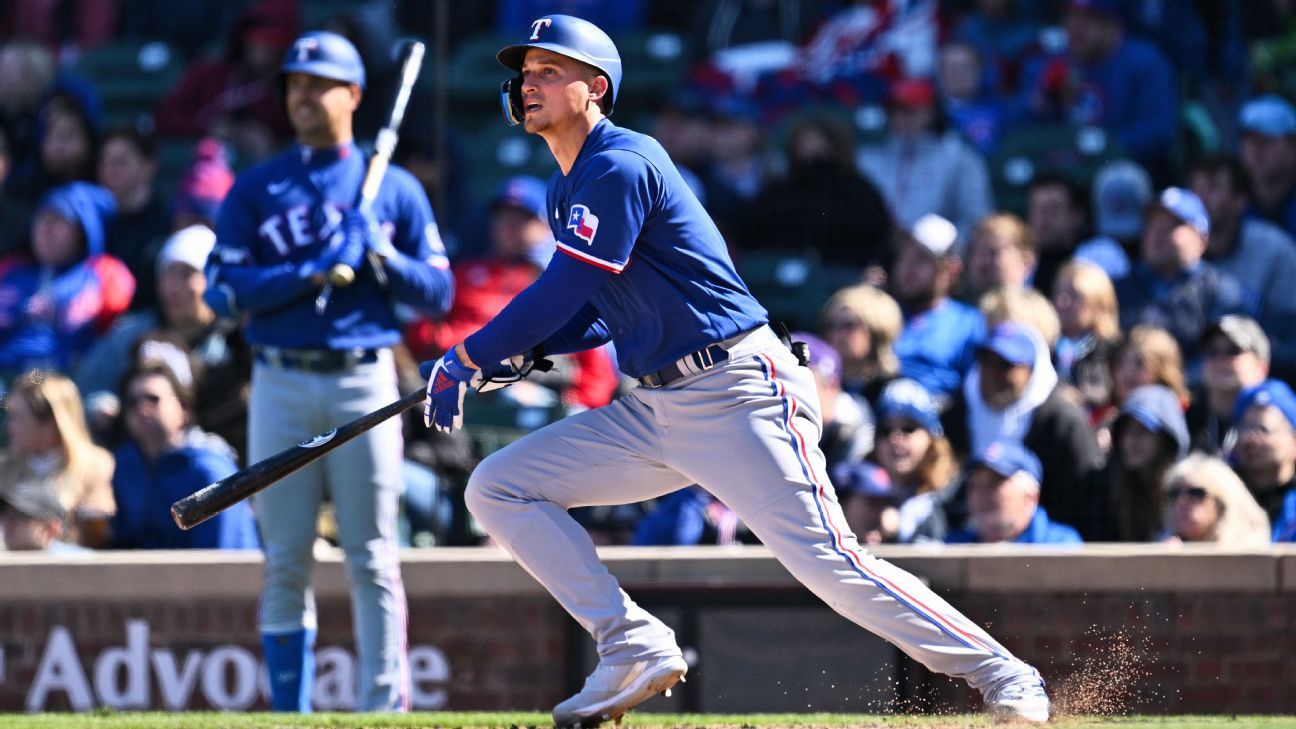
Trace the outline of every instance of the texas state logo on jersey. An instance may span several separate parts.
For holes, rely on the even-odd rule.
[[[584,204],[574,204],[570,210],[566,228],[573,231],[576,236],[591,245],[596,234],[600,218],[594,215]]]

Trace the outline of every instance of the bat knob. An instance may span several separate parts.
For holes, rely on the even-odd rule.
[[[172,505],[170,510],[174,521],[181,530],[188,530],[191,525],[187,524],[179,509],[179,503],[177,503]]]
[[[354,269],[344,264],[336,264],[328,272],[328,281],[335,286],[348,286],[352,284],[356,278],[356,274]]]

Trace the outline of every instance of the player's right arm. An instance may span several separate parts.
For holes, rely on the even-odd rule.
[[[262,217],[250,195],[257,185],[238,180],[221,206],[216,227],[217,241],[207,265],[208,286],[203,298],[218,315],[227,318],[237,318],[245,313],[257,314],[273,310],[312,294],[320,287],[324,271],[321,262],[293,263],[286,260],[262,266],[257,258],[258,222]]]

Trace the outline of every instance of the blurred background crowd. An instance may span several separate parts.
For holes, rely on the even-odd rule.
[[[340,31],[362,51],[370,80],[356,126],[365,145],[385,120],[403,38],[424,40],[430,51],[395,156],[424,185],[453,259],[457,301],[443,321],[409,316],[398,361],[407,391],[421,386],[416,366],[475,330],[539,274],[552,254],[543,181],[555,168],[543,142],[501,122],[495,93],[507,73],[493,55],[535,17],[561,11],[593,20],[616,40],[626,69],[614,122],[657,137],[712,215],[754,295],[808,347],[822,402],[825,464],[861,543],[1212,542],[1236,548],[1296,538],[1296,149],[1296,1],[1268,0],[503,0],[475,3],[416,0],[14,0],[0,7],[0,371],[4,384],[0,517],[6,548],[79,552],[109,548],[255,548],[255,514],[245,505],[190,533],[174,528],[169,503],[245,465],[249,352],[237,325],[218,320],[202,299],[214,220],[237,172],[292,143],[277,72],[285,49],[302,29]],[[403,543],[414,546],[478,544],[483,538],[462,506],[461,489],[476,461],[513,439],[571,411],[602,406],[629,386],[605,348],[562,359],[555,370],[467,404],[467,429],[450,437],[407,423]],[[580,510],[581,520],[603,544],[729,544],[755,540],[725,506],[695,487],[644,504]]]

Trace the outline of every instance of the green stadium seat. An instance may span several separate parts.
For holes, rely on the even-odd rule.
[[[485,121],[473,127],[464,129],[464,148],[468,158],[467,163],[471,169],[471,195],[483,204],[503,180],[514,175],[529,174],[546,181],[557,166],[544,140],[538,136],[526,134],[520,127],[509,127],[502,118]]]
[[[823,305],[838,285],[832,271],[822,263],[817,252],[813,250],[786,249],[782,250],[752,250],[740,252],[737,263],[740,272],[750,291],[769,313],[771,321],[780,321],[795,329],[813,328]]]
[[[1083,185],[1089,185],[1097,169],[1107,162],[1120,157],[1119,145],[1111,135],[1096,126],[1050,125],[1027,125],[1006,134],[999,147],[987,160],[995,197],[996,209],[1021,215],[1025,215],[1027,186],[1036,175],[1046,172],[1061,174]]]
[[[73,72],[94,84],[102,100],[105,124],[110,127],[122,124],[150,123],[153,106],[178,79],[185,65],[183,57],[162,41],[127,40],[112,43],[87,50],[77,61]]]
[[[455,51],[449,61],[446,91],[452,101],[480,102],[484,98],[490,98],[493,104],[501,83],[508,78],[509,72],[496,60],[496,53],[503,47],[514,41],[514,37],[495,33],[482,33],[464,40]],[[430,73],[427,82],[432,82]]]
[[[621,57],[623,69],[622,89],[618,91],[618,106],[631,107],[657,107],[668,92],[677,87],[685,75],[689,56],[684,37],[676,31],[665,29],[645,29],[633,32],[618,34],[613,38]]]

